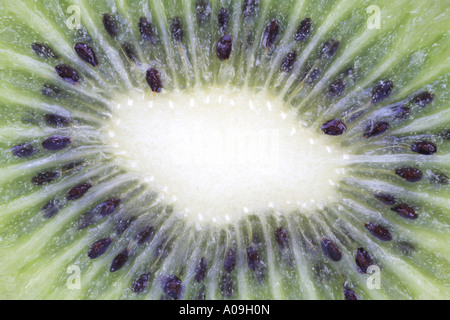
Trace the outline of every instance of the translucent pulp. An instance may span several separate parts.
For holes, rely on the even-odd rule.
[[[167,203],[173,203],[175,211],[196,222],[225,223],[235,221],[247,214],[259,214],[276,211],[282,213],[297,211],[309,214],[335,200],[337,195],[336,184],[340,178],[343,152],[329,145],[337,137],[325,137],[318,128],[313,129],[302,126],[295,113],[283,107],[282,102],[265,94],[256,94],[242,90],[211,88],[193,92],[170,92],[152,93],[132,92],[128,97],[121,97],[113,107],[113,118],[105,133],[127,171],[136,171],[160,196]]]

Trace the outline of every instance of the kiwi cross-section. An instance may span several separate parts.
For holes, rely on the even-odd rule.
[[[450,295],[450,136],[450,15],[447,1],[275,0],[180,0],[67,1],[0,0],[0,297],[6,299],[449,299]]]

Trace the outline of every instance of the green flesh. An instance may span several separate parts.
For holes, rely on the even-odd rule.
[[[450,129],[450,56],[450,9],[445,1],[436,1],[431,4],[421,1],[287,1],[261,0],[255,17],[243,20],[241,0],[209,0],[212,12],[208,22],[198,24],[195,0],[123,1],[0,1],[0,257],[0,299],[159,299],[165,296],[160,282],[166,276],[175,275],[182,280],[182,299],[224,299],[220,287],[225,274],[224,259],[230,247],[236,249],[236,266],[230,275],[234,288],[231,299],[344,299],[344,282],[363,299],[445,299],[450,297],[450,185],[430,182],[434,173],[450,175],[450,142],[438,134]],[[335,144],[352,151],[345,177],[338,185],[340,200],[310,216],[301,213],[250,215],[237,222],[221,226],[204,226],[199,233],[194,224],[175,215],[172,208],[163,202],[157,202],[151,186],[118,165],[100,130],[111,118],[111,102],[118,92],[125,95],[132,87],[151,92],[144,75],[149,66],[155,68],[163,75],[164,92],[193,91],[213,87],[232,87],[271,92],[296,111],[307,126],[318,132],[323,122],[363,110],[363,114],[353,121],[348,121],[346,134],[333,138]],[[77,5],[81,10],[81,24],[100,63],[96,69],[79,58],[73,49],[75,43],[87,41],[80,31],[67,29],[67,7]],[[370,290],[366,284],[369,275],[359,273],[355,261],[355,250],[364,247],[381,269],[381,289]],[[224,33],[218,29],[217,15],[222,6],[231,10],[228,31],[233,40],[233,51],[228,61],[220,61],[216,55],[216,43]],[[108,217],[99,218],[82,230],[77,229],[84,214],[111,197],[122,200],[116,211]],[[415,220],[404,219],[374,197],[378,193],[387,193],[416,208],[420,216]],[[63,165],[83,161],[78,167],[63,172],[59,178],[44,186],[34,186],[30,180],[41,171],[62,169]],[[52,134],[77,138],[66,149],[55,152],[42,149],[41,142]],[[394,81],[394,89],[387,99],[375,104],[369,103],[373,86],[381,80]],[[265,27],[274,18],[280,22],[280,33],[271,49],[266,50],[261,43]],[[68,64],[78,71],[82,80],[75,86],[60,79],[53,68],[59,64]],[[262,279],[246,265],[249,240],[256,246],[263,265]],[[418,165],[424,176],[418,183],[407,182],[393,173],[396,168]],[[331,239],[340,249],[343,258],[337,263],[326,257],[319,244],[323,236]],[[437,154],[426,156],[411,152],[409,145],[418,140],[432,140],[438,147]],[[381,241],[369,233],[363,225],[369,222],[376,222],[389,228],[393,241]],[[384,134],[366,139],[362,134],[370,121],[389,121],[390,129]],[[382,8],[381,30],[368,29],[366,8],[374,4]],[[156,43],[143,42],[139,33],[138,22],[143,15],[152,22]],[[71,116],[73,125],[55,129],[44,122],[43,116],[49,113]],[[107,251],[95,260],[86,254],[95,241],[109,237],[115,239]],[[116,40],[106,32],[102,22],[104,12],[121,18]],[[94,186],[77,201],[65,201],[65,195],[72,187],[90,181]],[[319,50],[327,39],[339,39],[340,47],[331,59],[319,59]],[[15,157],[10,148],[25,142],[31,143],[41,151],[27,158]],[[312,19],[311,35],[302,42],[293,41],[298,25],[306,16]],[[60,58],[42,59],[30,48],[33,42],[47,43]],[[184,37],[181,44],[174,43],[170,33],[170,24],[174,16],[182,18]],[[330,84],[339,77],[345,78],[346,88],[340,97],[330,98],[326,93]],[[118,272],[110,273],[111,260],[126,248],[130,248],[128,261]],[[425,90],[435,95],[433,103],[421,108],[410,103],[415,95]],[[43,218],[42,207],[55,198],[61,199],[61,210],[50,219]],[[76,265],[80,271],[81,289],[68,289],[68,267]],[[412,107],[408,120],[394,120],[389,110],[402,103]],[[134,279],[150,271],[149,285],[140,295],[131,291]],[[290,73],[280,72],[280,64],[291,49],[299,54]],[[287,230],[290,244],[288,250],[281,250],[273,234],[281,226]],[[313,84],[302,82],[301,75],[316,63],[322,72]],[[151,239],[141,246],[136,243],[136,235],[149,224],[156,230]],[[196,268],[202,256],[207,262],[206,277],[200,283],[195,280]],[[140,63],[131,62],[120,47],[123,42],[131,43]],[[40,92],[44,84],[56,86],[63,92],[60,97],[47,97]],[[117,225],[132,218],[124,233],[117,232]],[[350,66],[354,69],[351,76],[343,76]],[[246,41],[253,31],[254,43]],[[407,246],[413,246],[410,254],[405,253]],[[168,252],[161,255],[160,244]]]

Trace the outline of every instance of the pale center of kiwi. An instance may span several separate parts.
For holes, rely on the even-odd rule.
[[[344,153],[335,142],[337,138],[323,135],[319,128],[306,128],[295,113],[284,107],[283,103],[270,95],[238,89],[207,88],[190,92],[174,92],[146,93],[135,91],[126,97],[120,97],[113,106],[113,119],[105,131],[112,146],[116,148],[118,157],[126,169],[134,171],[155,190],[166,203],[173,204],[175,211],[196,222],[226,223],[235,221],[245,215],[272,212],[289,213],[297,210],[307,215],[337,199],[337,184],[343,172]]]

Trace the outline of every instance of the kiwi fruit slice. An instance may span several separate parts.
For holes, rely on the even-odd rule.
[[[7,299],[438,299],[450,297],[449,240],[450,177],[449,15],[446,1],[312,1],[238,0],[40,1],[0,1],[0,257],[0,297]]]

